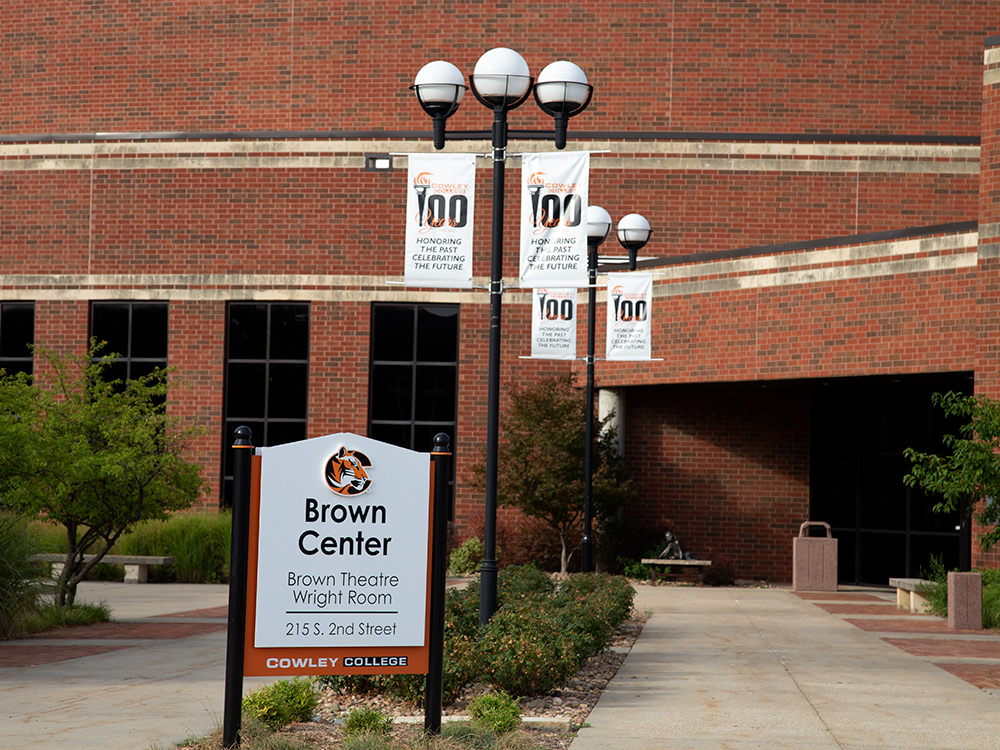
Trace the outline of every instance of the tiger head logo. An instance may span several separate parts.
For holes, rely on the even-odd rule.
[[[369,458],[363,453],[355,450],[349,450],[341,446],[338,452],[329,458],[326,464],[325,475],[328,486],[334,493],[344,496],[352,496],[365,493],[370,489],[372,482],[367,473],[366,469],[372,468]]]

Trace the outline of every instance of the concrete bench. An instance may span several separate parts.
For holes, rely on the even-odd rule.
[[[923,593],[923,591],[934,586],[933,582],[917,578],[889,578],[889,586],[896,588],[897,596],[897,607],[915,613],[923,613],[931,611],[930,605]]]
[[[697,578],[700,583],[703,579],[705,568],[711,566],[711,561],[703,560],[679,559],[645,558],[640,561],[649,568],[653,585],[657,583],[658,571],[667,576],[681,575],[693,571],[697,573]],[[674,572],[671,568],[679,569]],[[662,572],[657,570],[663,568]]]
[[[175,558],[168,556],[116,555],[108,554],[101,559],[101,563],[122,564],[125,568],[124,583],[146,583],[148,579],[148,570],[151,565],[166,565],[173,564]],[[57,553],[42,553],[30,556],[32,561],[52,563],[52,578],[58,578],[61,573],[65,559],[65,555]],[[96,556],[92,554],[84,555],[84,561],[93,560]]]

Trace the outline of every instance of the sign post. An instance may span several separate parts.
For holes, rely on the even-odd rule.
[[[440,727],[443,638],[444,557],[447,518],[448,436],[436,435],[435,458],[347,432],[253,451],[246,427],[237,431],[237,451],[224,735],[225,748],[238,747],[243,676],[428,674],[428,728]]]
[[[224,705],[223,746],[226,750],[239,747],[240,741],[245,619],[251,466],[253,457],[252,434],[248,427],[241,426],[235,431],[234,450],[234,493],[231,541],[230,581],[228,611],[227,654]]]
[[[432,734],[440,734],[443,697],[444,614],[447,557],[446,550],[448,485],[450,474],[450,442],[447,434],[439,433],[434,437],[434,449],[431,455],[434,489],[433,512],[433,536],[431,573],[429,660],[425,693],[425,730]]]

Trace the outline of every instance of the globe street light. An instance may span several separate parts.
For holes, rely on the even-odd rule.
[[[494,112],[492,130],[472,134],[481,137],[488,134],[491,138],[493,161],[489,353],[484,557],[480,571],[480,624],[488,622],[497,608],[496,526],[499,422],[500,364],[504,189],[504,169],[508,139],[507,113],[523,104],[533,92],[539,107],[555,118],[555,145],[559,149],[565,148],[567,120],[583,111],[589,104],[593,90],[579,66],[566,61],[558,61],[545,68],[536,83],[532,80],[527,63],[519,53],[507,48],[495,48],[482,55],[469,78],[469,87],[477,100]],[[424,66],[418,73],[412,87],[421,106],[434,121],[434,147],[441,150],[447,137],[445,121],[458,109],[466,88],[458,68],[444,61],[436,61]],[[519,130],[514,136],[522,138],[553,137],[552,133]]]
[[[648,241],[651,235],[651,231],[649,223],[641,214],[633,213],[622,217],[618,224],[617,233],[620,244],[628,251],[629,259],[629,271],[636,271],[637,256],[638,252]]]

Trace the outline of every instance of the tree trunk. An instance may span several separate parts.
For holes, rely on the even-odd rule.
[[[568,570],[568,565],[571,554],[569,548],[568,531],[564,530],[560,530],[561,553],[560,568],[560,573],[563,575],[567,574]]]

